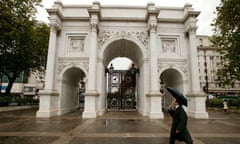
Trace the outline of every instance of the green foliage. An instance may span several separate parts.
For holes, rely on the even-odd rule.
[[[214,46],[218,48],[218,51],[222,54],[224,58],[221,62],[221,69],[219,69],[218,74],[217,72],[220,81],[225,85],[229,85],[231,86],[236,80],[240,80],[240,28],[240,4],[239,0],[221,0],[221,2],[220,6],[216,8],[217,16],[217,17],[213,22],[212,26],[214,26],[214,32],[215,32],[211,40]]]
[[[240,99],[238,99],[231,101],[231,104],[230,105],[235,107],[240,108]]]
[[[7,96],[2,96],[1,94],[0,99],[0,106],[9,106],[7,105],[11,102],[11,98]]]
[[[24,98],[20,98],[16,100],[16,101],[19,106],[24,105],[29,105],[38,104],[39,102],[39,100],[38,99],[34,99],[30,97],[26,97]]]
[[[207,99],[206,102],[207,107],[213,107],[222,108],[223,106],[223,101],[224,100],[215,98],[213,99]]]
[[[26,72],[38,70],[44,70],[45,66],[47,53],[49,33],[49,29],[47,25],[43,23],[40,23],[34,20],[34,16],[36,12],[35,6],[40,4],[41,0],[0,0],[0,34],[1,32],[0,39],[0,73],[4,74],[8,79],[9,83],[7,88],[6,93],[10,93],[12,85],[16,78],[20,73],[24,71]]]
[[[213,99],[207,99],[206,102],[207,107],[209,107],[222,108],[223,106],[223,102],[224,100],[223,99],[215,98]],[[227,101],[228,105],[230,108],[233,107],[240,108],[240,99],[236,99],[232,100],[229,100]]]

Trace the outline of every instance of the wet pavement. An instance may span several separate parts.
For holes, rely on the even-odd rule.
[[[107,112],[102,116],[95,119],[82,119],[80,110],[63,116],[54,117],[47,119],[40,119],[35,117],[36,109],[32,109],[28,110],[23,110],[8,112],[0,112],[0,144],[168,144],[169,136],[169,131],[171,123],[171,118],[166,114],[164,120],[153,120],[142,116],[136,112]],[[240,113],[225,113],[217,111],[209,111],[210,118],[206,120],[193,119],[189,118],[188,127],[194,140],[194,144],[240,144]]]

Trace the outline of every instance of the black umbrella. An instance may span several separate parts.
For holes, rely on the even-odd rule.
[[[169,87],[167,87],[168,92],[181,103],[186,106],[187,106],[187,100],[182,93],[181,93],[177,90],[173,88]]]

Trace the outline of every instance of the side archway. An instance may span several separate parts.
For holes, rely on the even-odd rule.
[[[79,97],[80,83],[85,79],[86,75],[84,71],[81,68],[77,67],[68,67],[70,68],[66,68],[61,74],[62,78],[61,76],[60,83],[61,83],[60,87],[61,91],[60,90],[59,105],[59,113],[57,114],[61,115],[72,111],[78,109],[79,105],[80,105],[79,101]]]
[[[172,87],[182,92],[184,92],[184,80],[183,76],[184,77],[180,71],[174,68],[168,68],[161,72],[161,73],[159,78],[161,82],[163,85],[163,87]],[[162,103],[162,107],[164,111],[166,111],[169,104],[171,104],[171,103],[173,99],[173,98],[165,89],[164,94],[164,96],[162,100],[163,101]]]

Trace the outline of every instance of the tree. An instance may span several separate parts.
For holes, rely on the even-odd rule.
[[[46,24],[37,22],[34,18],[36,11],[35,6],[40,5],[41,0],[0,0],[0,34],[1,32],[0,39],[0,68],[1,66],[0,72],[6,76],[7,76],[9,82],[5,93],[9,95],[14,81],[19,74],[24,71],[28,71],[43,70],[46,62],[47,49],[48,47],[49,29]]]
[[[214,34],[211,40],[213,44],[218,50],[223,57],[222,61],[221,62],[221,67],[218,71],[217,74],[219,78],[220,81],[225,85],[232,85],[235,81],[239,81],[240,79],[240,22],[240,5],[239,0],[221,0],[221,2],[220,6],[216,8],[217,15],[216,19],[213,22],[212,26],[214,26]]]

